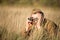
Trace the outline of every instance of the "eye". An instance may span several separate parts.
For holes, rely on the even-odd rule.
[[[35,21],[39,20],[37,19],[39,18],[34,18]]]
[[[38,19],[36,16],[35,19]]]

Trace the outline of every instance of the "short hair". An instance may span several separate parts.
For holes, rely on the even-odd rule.
[[[32,14],[40,13],[44,18],[44,13],[39,9],[33,9],[33,13]]]

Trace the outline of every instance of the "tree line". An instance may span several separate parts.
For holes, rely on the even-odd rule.
[[[0,0],[0,4],[4,3],[11,4],[21,4],[28,5],[26,4],[31,5],[37,4],[40,5],[53,6],[60,6],[60,0]]]

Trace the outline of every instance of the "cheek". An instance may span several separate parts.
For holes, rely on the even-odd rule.
[[[42,20],[42,19],[39,15],[38,17],[38,22],[39,24]]]
[[[38,19],[40,19],[41,21],[42,18],[40,14],[38,14]]]

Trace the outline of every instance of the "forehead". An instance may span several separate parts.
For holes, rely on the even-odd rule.
[[[38,14],[32,14],[32,17],[36,18],[37,17],[41,17],[41,14],[37,13]]]

